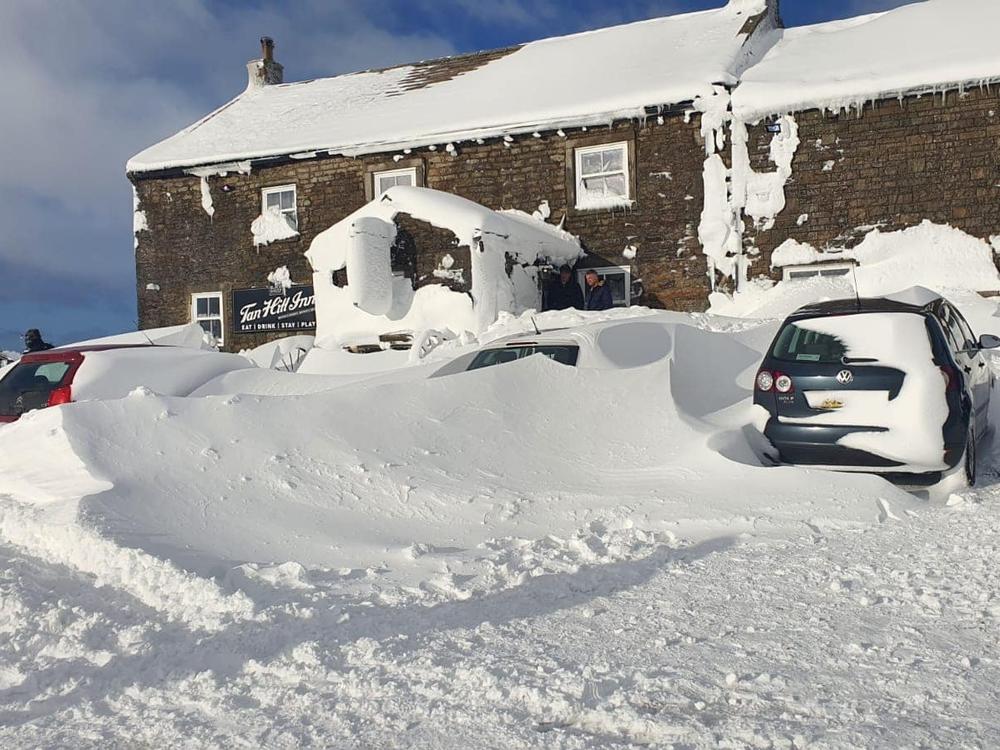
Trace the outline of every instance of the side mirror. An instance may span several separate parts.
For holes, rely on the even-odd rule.
[[[989,334],[983,334],[979,339],[979,347],[982,349],[995,349],[1000,348],[1000,337]]]

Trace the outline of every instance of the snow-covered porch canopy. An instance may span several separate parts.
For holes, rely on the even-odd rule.
[[[648,116],[661,108],[687,102],[711,90],[711,84],[733,85],[756,51],[747,40],[774,24],[773,0],[730,0],[724,7],[538,41],[494,51],[296,83],[253,86],[205,118],[130,159],[128,172],[145,172],[286,155],[311,155],[315,152],[354,155],[576,126],[607,124],[617,119]]]
[[[537,263],[572,264],[583,254],[578,238],[540,219],[517,210],[496,211],[458,196],[426,188],[396,186],[315,237],[306,255],[314,270],[318,338],[370,335],[401,329],[447,328],[479,332],[495,321],[500,311],[519,312],[539,305]],[[472,275],[468,294],[434,283],[415,289],[419,280],[393,274],[391,252],[397,233],[395,221],[401,214],[454,234],[455,247],[467,247],[470,269],[455,268],[447,260],[439,271],[443,277],[467,271]],[[347,268],[347,286],[335,286],[332,273]]]
[[[745,72],[733,96],[733,110],[739,119],[748,123],[767,116],[818,108],[834,110],[860,108],[870,101],[992,83],[1000,80],[1000,47],[995,40],[1000,23],[1000,0],[925,0],[889,11],[845,20],[777,31],[780,38],[761,61]]]

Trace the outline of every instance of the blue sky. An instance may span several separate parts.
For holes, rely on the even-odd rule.
[[[274,38],[289,81],[492,47],[628,21],[720,6],[724,0],[351,0],[295,0],[282,3],[247,0],[4,0],[0,5],[0,49],[5,50],[0,99],[4,104],[0,161],[0,348],[16,348],[24,328],[39,327],[54,344],[135,328],[135,304],[131,192],[123,170],[128,156],[185,126],[233,96],[245,87],[245,61],[259,53],[257,39],[266,33]],[[913,0],[782,0],[782,13],[787,25],[798,25],[892,8]]]

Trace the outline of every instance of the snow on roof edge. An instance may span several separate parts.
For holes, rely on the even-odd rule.
[[[872,103],[943,94],[954,91],[964,91],[974,88],[983,88],[1000,83],[1000,72],[992,76],[945,80],[935,83],[863,92],[846,97],[839,95],[798,99],[787,98],[783,101],[775,100],[755,106],[744,105],[734,98],[733,105],[733,112],[741,121],[751,124],[755,124],[770,116],[793,114],[816,110],[827,112],[854,111],[860,112],[865,106]]]
[[[136,161],[141,152],[127,161],[125,170],[129,175],[177,169],[188,169],[234,162],[282,157],[296,153],[313,151],[350,157],[395,151],[407,148],[419,148],[453,142],[460,143],[482,138],[497,138],[507,135],[521,135],[564,128],[606,126],[620,120],[649,117],[643,109],[655,103],[648,102],[623,109],[561,117],[552,119],[499,125],[470,130],[431,133],[423,136],[399,140],[351,144],[298,145],[293,148],[286,147],[250,152],[230,152],[214,155],[210,158],[175,159],[158,162],[141,163]],[[654,102],[658,105],[678,105],[694,99],[703,92],[693,92],[691,98],[673,102]],[[735,78],[730,75],[715,83],[734,86]],[[178,134],[194,128],[194,124]],[[200,122],[210,119],[210,114]],[[706,84],[706,91],[712,87]]]

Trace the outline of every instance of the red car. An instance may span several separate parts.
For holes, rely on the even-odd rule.
[[[254,366],[247,359],[237,355],[167,346],[117,344],[72,346],[24,355],[0,380],[0,423],[14,422],[23,414],[33,410],[86,400],[122,398],[138,387],[147,386],[160,395],[186,396],[209,380],[223,373]]]

